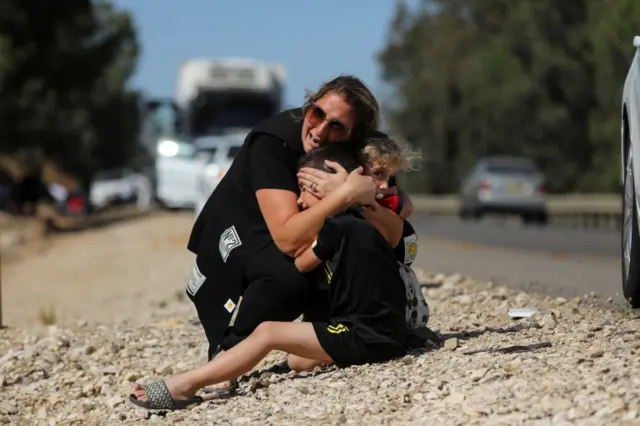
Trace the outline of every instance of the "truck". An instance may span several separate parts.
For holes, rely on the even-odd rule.
[[[192,59],[181,64],[177,73],[175,96],[177,133],[184,139],[191,141],[200,137],[217,135],[251,128],[264,119],[281,111],[283,103],[284,85],[286,74],[284,65],[279,63],[267,63],[247,58],[222,58],[218,59]]]
[[[175,132],[171,137],[159,139],[156,148],[156,197],[161,204],[170,208],[193,208],[195,203],[197,177],[205,162],[198,152],[198,141],[209,137],[236,134],[246,134],[261,121],[281,111],[283,106],[286,70],[282,63],[268,63],[249,58],[218,58],[214,59],[191,59],[184,62],[178,67],[174,99],[163,103],[170,103],[173,109]]]

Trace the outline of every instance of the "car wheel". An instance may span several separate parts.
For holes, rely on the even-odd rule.
[[[624,178],[623,193],[623,220],[621,236],[622,252],[622,271],[623,293],[625,298],[633,308],[640,308],[640,236],[638,232],[638,226],[636,214],[636,201],[634,179],[632,151],[629,146],[626,162]]]
[[[548,223],[548,214],[545,212],[541,212],[536,215],[536,223],[540,225],[547,225]]]

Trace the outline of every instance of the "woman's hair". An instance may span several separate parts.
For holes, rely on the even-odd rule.
[[[415,150],[406,142],[395,139],[383,132],[379,131],[375,131],[369,133],[361,146],[367,162],[370,165],[375,162],[385,167],[392,169],[394,173],[401,171],[413,171],[418,169],[420,165],[422,155],[419,149]]]
[[[345,102],[353,108],[355,117],[355,124],[351,134],[351,140],[358,140],[364,137],[367,133],[377,130],[379,126],[379,120],[380,110],[378,102],[375,97],[365,84],[357,77],[349,75],[341,75],[333,79],[322,84],[316,92],[306,91],[305,102],[303,106],[303,114],[305,114],[312,103],[317,101],[329,93],[333,93],[337,94],[343,98]]]
[[[299,168],[307,167],[324,171],[330,173],[336,172],[325,164],[325,160],[332,161],[337,163],[344,167],[347,172],[351,172],[361,166],[365,166],[365,158],[361,150],[356,145],[341,143],[332,143],[321,146],[306,153],[299,163]]]

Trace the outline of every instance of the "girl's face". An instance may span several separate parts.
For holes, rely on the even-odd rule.
[[[388,184],[389,180],[393,174],[393,170],[387,166],[379,162],[374,161],[370,167],[369,172],[370,175],[373,179],[375,184],[378,189],[384,189],[388,188]]]

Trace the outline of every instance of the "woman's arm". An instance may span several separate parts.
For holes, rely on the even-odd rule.
[[[326,218],[350,206],[353,202],[347,187],[343,185],[326,197],[313,207],[303,211],[299,211],[296,194],[288,191],[269,189],[261,189],[256,192],[259,206],[271,235],[276,245],[281,251],[290,256],[294,256],[304,245],[309,246],[317,236]]]
[[[310,245],[303,253],[295,258],[295,264],[298,270],[303,273],[309,272],[313,270],[321,264],[322,262],[315,254],[312,247]]]
[[[300,212],[297,203],[297,193],[296,160],[280,140],[268,137],[258,137],[249,147],[250,179],[261,212],[264,218],[272,238],[278,248],[287,255],[292,256],[299,252],[306,245],[310,245],[316,237],[326,218],[356,203],[368,204],[373,202],[375,194],[375,186],[371,177],[361,175],[361,169],[352,172],[341,186],[311,208]]]

